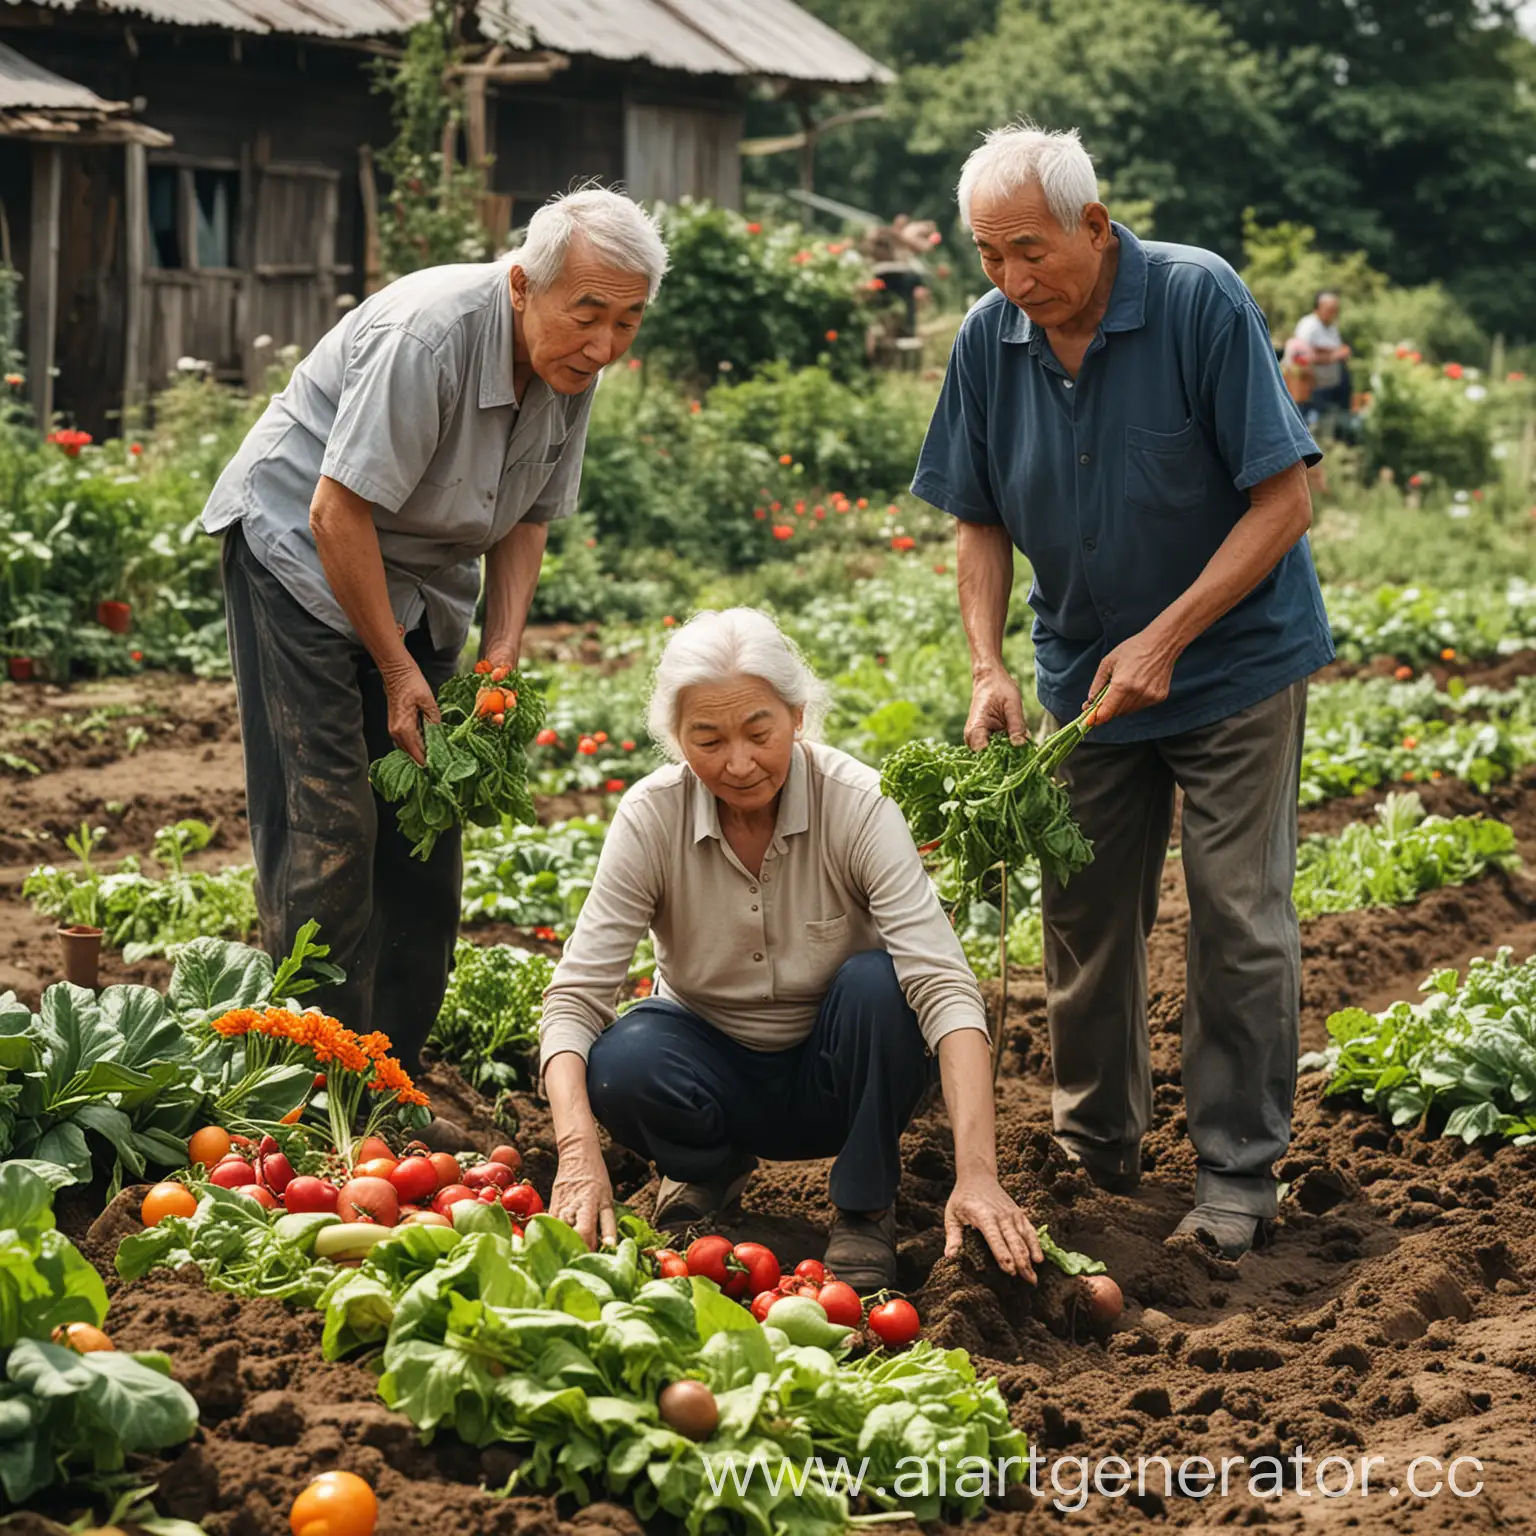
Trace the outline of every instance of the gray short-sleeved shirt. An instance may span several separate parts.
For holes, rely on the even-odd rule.
[[[559,395],[536,377],[519,403],[513,385],[513,318],[507,265],[500,263],[439,266],[405,276],[368,299],[323,337],[267,408],[215,485],[201,517],[204,529],[215,533],[239,521],[255,556],[309,612],[343,633],[353,632],[325,577],[309,526],[310,504],[322,474],[372,501],[394,616],[410,631],[426,616],[434,644],[443,649],[464,644],[480,589],[480,557],[520,521],[549,522],[575,510],[593,389],[574,396]]]

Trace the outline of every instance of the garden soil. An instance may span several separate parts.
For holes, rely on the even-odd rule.
[[[1017,1491],[981,1521],[941,1530],[995,1536],[1073,1529],[1275,1530],[1380,1533],[1536,1532],[1536,1148],[1480,1148],[1394,1131],[1374,1112],[1322,1099],[1322,1073],[1300,1076],[1293,1144],[1279,1171],[1289,1190],[1267,1244],[1235,1264],[1167,1236],[1190,1202],[1194,1168],[1181,1110],[1179,1054],[1187,909],[1178,857],[1170,857],[1150,953],[1149,991],[1156,1120],[1143,1150],[1144,1184],[1134,1198],[1098,1192],[1052,1142],[1045,995],[1037,972],[1013,978],[997,1118],[1002,1182],[1062,1244],[1102,1257],[1126,1294],[1126,1310],[1115,1333],[1098,1338],[1075,1313],[1073,1285],[1048,1267],[1036,1287],[1002,1274],[973,1233],[946,1259],[943,1210],[953,1173],[952,1142],[941,1103],[925,1108],[906,1134],[899,1218],[901,1277],[935,1343],[966,1348],[999,1386],[1043,1459],[1039,1497]],[[406,1421],[382,1408],[365,1367],[320,1360],[318,1318],[204,1291],[194,1271],[117,1286],[109,1265],[117,1240],[135,1225],[131,1190],[91,1224],[84,1202],[60,1201],[63,1218],[113,1285],[108,1327],[120,1347],[163,1347],[203,1410],[195,1441],[147,1470],[164,1510],[202,1522],[211,1536],[282,1536],[292,1495],[312,1472],[339,1465],[366,1475],[381,1495],[380,1536],[423,1532],[568,1536],[640,1530],[624,1508],[496,1494],[517,1465],[508,1448],[471,1449],[446,1436],[425,1448]],[[1536,950],[1536,880],[1503,875],[1429,896],[1410,908],[1324,918],[1304,926],[1304,1049],[1320,1047],[1331,1010],[1414,997],[1427,971],[1511,944],[1520,958]],[[29,802],[102,818],[106,775],[132,770],[154,816],[175,796],[218,810],[236,845],[239,762],[223,736],[212,759],[172,787],[163,771],[200,749],[177,744],[95,770],[76,763],[27,782]],[[829,1218],[825,1164],[764,1164],[723,1231],[764,1239],[792,1258],[820,1254]],[[447,1066],[426,1074],[435,1106],[485,1144],[514,1128],[532,1179],[547,1197],[555,1166],[547,1110],[527,1094],[488,1105]],[[1160,1463],[1149,1460],[1146,1491],[1110,1498],[1056,1493],[1049,1470],[1071,1491],[1080,1477],[1075,1460],[1111,1457],[1229,1462],[1229,1492],[1201,1498],[1165,1491]],[[0,891],[0,988],[52,974],[52,936],[29,920],[12,889]],[[1425,786],[1432,811],[1488,810],[1514,823],[1524,857],[1536,869],[1536,774],[1485,799],[1458,785]],[[1416,1497],[1405,1480],[1409,1462],[1475,1456],[1457,1475],[1477,1495]],[[616,1190],[644,1214],[655,1196],[648,1168],[621,1149],[608,1150]],[[1287,1489],[1276,1498],[1250,1493],[1243,1458],[1286,1457]],[[1356,1492],[1325,1499],[1313,1480],[1321,1457],[1349,1458]],[[1304,812],[1303,832],[1330,830],[1364,814],[1378,796]],[[7,785],[6,836],[30,829]],[[1344,1462],[1324,1468],[1330,1488],[1343,1485]],[[1439,1475],[1422,1463],[1417,1487],[1426,1492]],[[42,1536],[40,1520],[22,1520],[22,1536]],[[1367,1456],[1371,1493],[1358,1492]],[[135,829],[119,847],[146,846]]]

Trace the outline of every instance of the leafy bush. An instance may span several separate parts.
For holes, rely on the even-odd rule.
[[[1368,476],[1389,468],[1401,484],[1464,488],[1481,486],[1492,474],[1495,463],[1490,423],[1479,386],[1466,384],[1459,370],[1454,376],[1410,356],[1382,358],[1371,377],[1373,402],[1361,419],[1360,431]]]
[[[672,265],[639,335],[638,350],[683,377],[702,382],[729,371],[744,377],[778,359],[796,368],[821,363],[840,379],[849,379],[863,369],[862,307],[872,297],[867,267],[848,243],[819,239],[791,223],[766,226],[710,204],[687,199],[659,210]]]
[[[537,1050],[543,992],[553,975],[553,963],[547,957],[502,945],[482,947],[461,938],[456,947],[453,973],[428,1042],[457,1067],[477,1090],[525,1087],[529,1079],[528,1056]]]

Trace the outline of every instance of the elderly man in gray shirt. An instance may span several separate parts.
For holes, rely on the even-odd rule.
[[[524,245],[506,262],[436,267],[406,276],[371,297],[326,335],[272,401],[214,487],[202,517],[205,530],[223,533],[227,619],[244,743],[250,828],[264,943],[286,949],[305,920],[315,919],[347,979],[320,1000],[351,1029],[388,1033],[401,1059],[412,1065],[441,1005],[457,930],[462,872],[458,831],[443,835],[427,862],[413,860],[391,809],[373,795],[368,764],[395,744],[423,761],[421,718],[437,719],[436,691],[457,668],[473,620],[485,557],[482,659],[515,667],[550,523],[574,511],[594,387],[601,371],[629,348],[668,263],[655,223],[629,198],[598,188],[555,199],[533,216]]]

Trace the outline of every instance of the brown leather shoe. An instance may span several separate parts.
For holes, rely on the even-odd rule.
[[[740,1197],[757,1166],[756,1157],[748,1159],[747,1163],[708,1182],[684,1183],[662,1176],[651,1225],[660,1230],[680,1233],[689,1227],[713,1222],[722,1212]]]
[[[845,1282],[861,1295],[893,1288],[897,1278],[896,1224],[893,1205],[882,1215],[874,1218],[838,1210],[834,1218],[823,1262],[837,1279]]]

